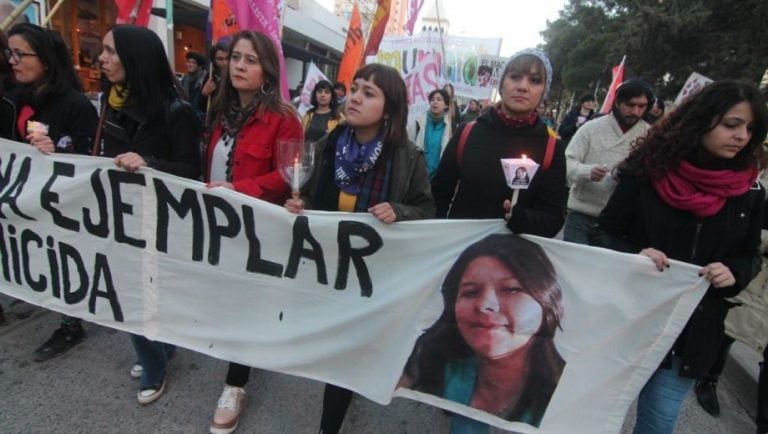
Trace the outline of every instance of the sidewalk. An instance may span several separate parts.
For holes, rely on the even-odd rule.
[[[142,407],[136,401],[137,381],[129,376],[129,369],[136,359],[126,333],[90,324],[85,325],[89,338],[62,356],[44,363],[33,363],[30,356],[58,325],[60,315],[0,296],[0,302],[6,310],[8,323],[0,328],[0,433],[205,433],[222,387],[227,367],[226,362],[183,349],[179,350],[171,363],[165,395],[155,403]],[[249,401],[237,433],[316,433],[320,416],[323,384],[310,380],[255,369],[246,388]],[[677,434],[753,434],[757,364],[758,356],[737,342],[718,391],[723,414],[718,418],[709,417],[696,403],[692,393],[687,397],[678,424]],[[397,399],[385,407],[356,396],[345,423],[342,433],[447,433],[450,419],[439,409],[404,399]],[[621,433],[631,433],[635,411],[631,408]]]

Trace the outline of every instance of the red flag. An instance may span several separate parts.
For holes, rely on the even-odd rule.
[[[619,65],[612,67],[612,81],[609,87],[608,92],[602,105],[600,111],[601,113],[606,114],[610,112],[612,108],[615,97],[616,90],[623,80],[624,70],[624,64],[626,56],[624,56],[621,61]]]
[[[406,31],[409,35],[413,35],[413,29],[415,25],[420,10],[425,2],[425,0],[409,0],[408,11],[408,20],[405,26]]]
[[[368,39],[366,47],[365,46],[364,56],[374,56],[378,51],[379,46],[384,35],[385,30],[389,17],[390,12],[391,0],[378,0],[378,2]]]
[[[153,0],[115,0],[115,4],[118,10],[116,22],[118,24],[131,24],[142,27],[146,27],[148,26]]]
[[[277,51],[280,65],[280,77],[281,93],[286,100],[290,100],[288,89],[287,76],[284,57],[280,37],[280,21],[277,0],[227,0],[242,30],[254,30],[263,33],[271,38]]]
[[[214,41],[218,41],[222,38],[239,32],[240,30],[237,20],[227,0],[212,0],[211,4],[212,20],[211,24],[212,32],[212,38]]]
[[[343,55],[341,61],[336,81],[344,83],[347,89],[351,88],[352,79],[357,69],[363,61],[364,37],[361,24],[361,19],[357,2],[355,2],[351,17]]]

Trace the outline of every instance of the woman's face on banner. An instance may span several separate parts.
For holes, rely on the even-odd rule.
[[[481,357],[496,359],[510,355],[527,344],[538,331],[542,323],[543,313],[541,306],[526,291],[513,273],[497,258],[490,256],[482,256],[472,261],[465,270],[460,282],[455,307],[455,316],[460,333],[469,346]]]

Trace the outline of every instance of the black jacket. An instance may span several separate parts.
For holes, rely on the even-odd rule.
[[[41,101],[31,100],[27,98],[25,86],[19,86],[4,95],[1,102],[0,115],[0,136],[17,141],[25,141],[26,134],[22,135],[18,130],[16,123],[20,110],[25,104],[29,104],[34,113],[29,120],[45,123],[49,126],[48,136],[52,139],[56,152],[62,152],[88,154],[91,148],[98,121],[98,114],[94,106],[84,94],[71,88],[61,95],[49,95]]]
[[[689,212],[673,208],[662,202],[650,183],[639,180],[625,173],[598,219],[598,223],[591,237],[591,244],[629,253],[639,253],[642,249],[651,247],[663,252],[670,258],[702,266],[714,262],[721,262],[729,268],[735,277],[736,284],[727,288],[709,288],[674,345],[671,354],[681,355],[682,361],[680,376],[694,378],[705,375],[716,357],[723,335],[723,323],[730,304],[724,299],[738,294],[755,275],[760,262],[758,250],[763,219],[764,190],[759,184],[741,196],[729,198],[718,213],[710,217],[699,219]]]
[[[200,175],[200,147],[201,127],[192,108],[188,103],[177,100],[168,104],[168,108],[164,111],[165,116],[149,120],[138,107],[128,106],[119,111],[108,107],[103,129],[102,156],[113,157],[128,152],[134,152],[142,156],[150,167],[185,178],[198,179]],[[105,100],[101,104],[107,104]]]
[[[432,192],[435,198],[438,218],[481,219],[504,218],[503,202],[512,197],[512,190],[507,186],[500,158],[520,158],[523,154],[543,166],[547,142],[549,138],[547,127],[540,121],[532,127],[512,128],[503,124],[493,108],[483,113],[476,121],[465,144],[461,165],[457,162],[457,147],[463,130],[467,124],[460,126],[447,145],[432,182]],[[545,171],[542,166],[532,179],[528,189],[521,191],[508,226],[514,233],[524,233],[548,237],[554,237],[563,225],[567,198],[564,146],[558,140],[550,167]]]
[[[577,130],[582,124],[578,126],[578,120],[580,113],[581,106],[579,106],[569,112],[563,120],[558,130],[558,134],[560,135],[562,141],[567,145],[575,134]],[[585,122],[593,118],[595,113],[593,109],[588,116]]]

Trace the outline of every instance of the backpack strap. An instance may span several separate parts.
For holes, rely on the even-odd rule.
[[[472,121],[467,123],[462,130],[459,140],[457,148],[457,165],[461,167],[464,150],[470,133],[476,121]]]

